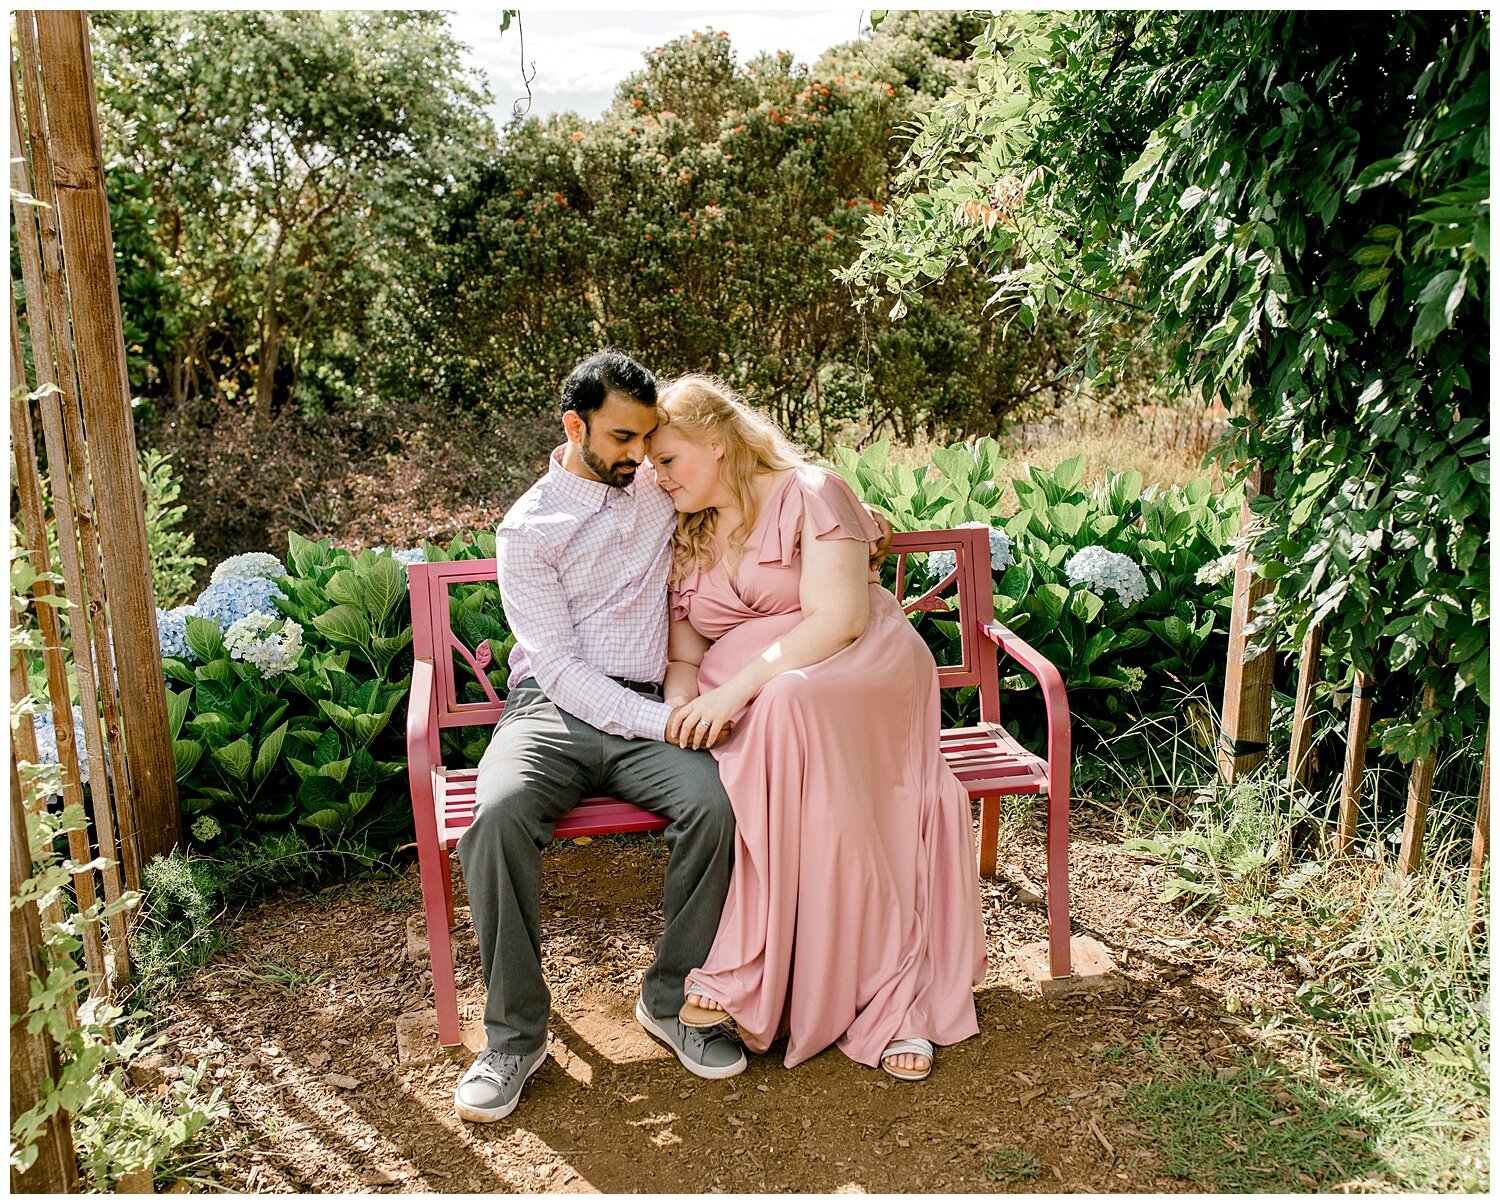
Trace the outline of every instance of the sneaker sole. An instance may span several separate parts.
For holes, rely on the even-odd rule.
[[[741,1051],[738,1062],[727,1067],[719,1068],[709,1067],[691,1062],[644,1008],[644,1001],[638,999],[635,1011],[637,1020],[647,1032],[667,1046],[687,1070],[701,1078],[712,1080],[720,1080],[735,1076],[745,1070],[748,1064],[745,1055]]]
[[[515,1097],[506,1105],[491,1109],[481,1109],[462,1103],[459,1099],[455,1088],[454,1103],[455,1112],[460,1119],[474,1123],[492,1123],[507,1117],[518,1107],[526,1082],[541,1069],[547,1059],[545,1053],[525,1074]]]

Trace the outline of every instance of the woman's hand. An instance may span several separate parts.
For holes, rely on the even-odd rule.
[[[732,718],[750,701],[741,691],[726,685],[700,695],[680,708],[669,722],[665,738],[670,742],[678,743],[681,748],[712,748],[729,729]]]

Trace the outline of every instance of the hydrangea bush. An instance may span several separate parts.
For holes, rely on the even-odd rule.
[[[287,596],[275,582],[263,577],[246,577],[226,576],[218,579],[200,594],[194,605],[194,615],[213,622],[223,630],[251,614],[274,615],[278,613],[274,602]]]
[[[910,468],[890,462],[888,445],[882,441],[859,453],[836,447],[836,467],[863,500],[889,514],[897,531],[980,526],[990,528],[996,617],[1058,665],[1068,687],[1074,715],[1106,735],[1133,712],[1159,714],[1173,709],[1184,690],[1218,679],[1225,655],[1232,576],[1197,580],[1200,570],[1226,556],[1238,529],[1239,491],[1216,492],[1202,479],[1180,489],[1145,488],[1139,473],[1111,473],[1085,487],[1081,458],[1048,471],[1027,465],[1018,475],[1008,471],[993,438],[933,450],[931,465]],[[921,613],[913,619],[942,664],[958,661],[957,631],[952,624]],[[977,719],[977,702],[970,691],[944,691],[945,722],[966,723]],[[953,570],[953,553],[936,552],[927,558],[928,586]],[[1016,671],[1002,683],[1009,690],[1034,690],[1030,676]],[[1011,708],[1011,720],[1025,732],[1036,708]],[[1007,480],[1016,497],[1014,508],[1001,509]]]

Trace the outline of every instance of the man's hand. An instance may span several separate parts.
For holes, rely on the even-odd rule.
[[[681,747],[711,748],[730,732],[733,718],[748,702],[741,692],[722,686],[702,695],[675,711],[669,720],[667,738]]]
[[[872,507],[867,503],[862,503],[869,516],[879,529],[880,535],[871,552],[869,564],[871,572],[878,573],[885,558],[889,555],[893,531],[892,523],[884,514]]]

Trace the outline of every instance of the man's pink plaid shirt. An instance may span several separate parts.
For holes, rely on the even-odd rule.
[[[665,673],[668,623],[667,577],[671,559],[669,541],[677,514],[669,496],[657,486],[650,465],[640,465],[630,486],[622,489],[576,476],[562,467],[559,448],[551,454],[547,473],[508,510],[497,530],[497,574],[506,618],[516,639],[509,661],[512,683],[531,677],[553,704],[609,734],[662,740],[672,708],[613,681],[661,682]]]

